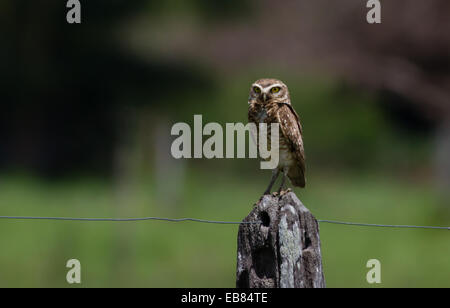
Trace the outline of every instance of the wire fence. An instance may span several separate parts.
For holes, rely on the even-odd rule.
[[[100,222],[127,222],[150,221],[182,222],[193,222],[215,224],[256,224],[261,224],[261,221],[255,221],[247,222],[243,221],[239,222],[235,221],[219,221],[202,219],[192,218],[179,218],[175,219],[171,218],[153,217],[131,218],[81,218],[59,217],[45,217],[23,216],[0,216],[0,219],[5,220],[41,220],[64,221]],[[316,220],[320,223],[336,224],[340,225],[353,226],[367,227],[390,228],[417,229],[450,230],[450,227],[432,226],[404,225],[396,225],[374,224],[360,223],[340,221],[330,220]]]

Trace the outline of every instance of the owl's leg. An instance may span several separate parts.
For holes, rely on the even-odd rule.
[[[278,168],[277,168],[272,171],[272,177],[270,182],[269,185],[264,193],[264,195],[266,195],[270,194],[270,192],[280,172]]]
[[[287,187],[285,187],[287,175],[288,173],[288,168],[284,168],[282,174],[283,172],[281,184],[279,190],[278,189],[278,194],[282,194],[280,193]]]

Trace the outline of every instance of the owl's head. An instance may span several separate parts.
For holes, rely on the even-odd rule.
[[[261,79],[254,82],[251,87],[250,92],[249,99],[249,103],[256,102],[254,103],[266,104],[276,102],[290,103],[289,91],[286,85],[282,81],[275,79]]]

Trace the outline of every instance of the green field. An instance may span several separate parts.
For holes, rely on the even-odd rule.
[[[12,221],[0,220],[0,287],[66,287],[66,262],[74,257],[82,262],[82,287],[233,287],[235,282],[236,246],[237,226],[204,224],[191,222],[177,223],[151,221],[145,222],[69,222],[47,221]],[[246,216],[264,188],[269,176],[268,172],[256,171],[257,181],[247,178],[217,177],[198,168],[190,168],[178,201],[165,203],[158,198],[151,180],[141,180],[119,196],[114,184],[84,178],[77,181],[50,183],[19,176],[2,177],[0,188],[0,215],[87,217],[141,217],[145,216],[192,217],[207,219],[239,221]],[[450,240],[448,231],[386,229],[320,224],[325,277],[328,287],[374,287],[366,282],[366,262],[370,259],[380,259],[382,268],[382,287],[450,287]],[[317,218],[370,223],[436,225],[445,225],[448,217],[434,191],[423,183],[412,184],[401,179],[378,176],[367,177],[350,174],[341,175],[337,173],[310,176],[307,190],[295,190],[300,198]]]

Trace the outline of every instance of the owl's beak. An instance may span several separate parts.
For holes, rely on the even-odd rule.
[[[267,99],[267,93],[263,93],[262,95],[262,99],[265,103]]]

